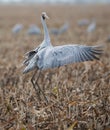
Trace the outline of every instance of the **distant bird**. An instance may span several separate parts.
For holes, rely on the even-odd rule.
[[[50,29],[50,33],[54,34],[55,35],[59,35],[64,33],[68,30],[69,26],[69,25],[70,24],[66,23],[59,28],[54,28]]]
[[[93,19],[93,22],[88,26],[87,31],[89,33],[91,33],[95,31],[96,27],[96,23]]]
[[[87,19],[81,19],[83,20],[79,20],[77,24],[80,26],[84,26],[89,24],[89,20]]]
[[[65,23],[65,24],[61,26],[59,30],[59,34],[65,33],[69,28],[69,23]]]
[[[101,46],[95,46],[77,45],[75,44],[74,46],[73,44],[58,46],[52,46],[50,39],[49,32],[48,34],[48,29],[45,21],[48,17],[44,11],[41,16],[41,20],[43,25],[44,31],[44,39],[42,43],[35,49],[27,53],[26,54],[27,57],[26,58],[24,62],[23,62],[26,67],[23,72],[23,73],[27,73],[33,70],[36,70],[33,76],[32,77],[31,81],[35,89],[35,85],[36,83],[38,87],[39,86],[38,83],[37,84],[38,79],[38,77],[34,84],[34,82],[33,82],[35,75],[38,69],[40,73],[42,70],[46,70],[46,69],[58,67],[74,63],[79,62],[90,61],[95,60],[93,59],[99,60],[99,55],[102,54],[102,50]],[[46,98],[43,92],[39,87],[40,92],[41,91],[45,98],[46,100]]]
[[[38,26],[37,26],[33,24],[31,25],[30,26],[28,30],[27,29],[27,34],[32,35],[36,35],[41,34],[41,32]]]
[[[12,28],[12,32],[13,34],[17,34],[23,29],[23,25],[21,24],[17,24],[13,26],[15,27]]]
[[[50,28],[50,33],[55,35],[59,35],[59,29],[57,28],[52,28],[51,30]]]

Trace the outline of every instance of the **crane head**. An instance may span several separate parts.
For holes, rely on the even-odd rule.
[[[42,17],[45,21],[46,17],[48,20],[49,18],[46,13],[47,12],[42,12]]]

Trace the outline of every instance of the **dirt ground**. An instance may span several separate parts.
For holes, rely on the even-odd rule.
[[[0,130],[110,130],[110,37],[108,38],[110,34],[110,5],[53,5],[39,5],[20,5],[18,6],[0,5],[0,76]],[[104,52],[99,61],[88,62],[84,63],[73,64],[66,66],[58,68],[42,71],[39,81],[38,81],[41,88],[48,100],[47,104],[42,94],[43,93],[38,94],[33,87],[30,80],[32,76],[33,72],[28,73],[30,74],[23,75],[22,72],[24,68],[22,64],[24,58],[24,54],[28,51],[34,48],[42,42],[43,38],[43,30],[42,25],[40,20],[40,16],[43,11],[47,12],[47,13],[50,18],[47,22],[48,28],[50,29],[54,27],[58,28],[66,22],[70,24],[68,31],[58,36],[50,34],[52,43],[54,45],[59,45],[72,43],[75,44],[82,44],[91,45],[104,44]],[[78,20],[85,19],[83,18],[88,18],[91,22],[94,18],[96,22],[96,30],[89,34],[86,32],[87,26],[83,26],[81,27],[77,25]],[[41,35],[27,35],[26,32],[30,24],[34,23],[41,29],[42,33]],[[19,34],[13,35],[11,30],[16,23],[20,23],[24,25],[23,30]]]

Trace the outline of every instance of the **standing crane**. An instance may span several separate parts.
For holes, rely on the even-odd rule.
[[[54,34],[55,35],[59,35],[65,33],[69,28],[69,23],[67,23],[63,24],[60,28],[54,28],[50,29],[50,33]]]
[[[94,19],[91,24],[88,26],[87,31],[89,33],[91,33],[95,31],[96,27],[96,21]]]
[[[23,25],[21,24],[17,24],[13,26],[15,27],[12,28],[12,32],[13,34],[17,34],[23,29]]]
[[[37,35],[41,34],[41,32],[38,26],[37,26],[33,24],[31,26],[30,24],[29,30],[28,28],[27,34],[32,35]]]
[[[82,19],[80,20],[76,23],[80,26],[85,26],[89,24],[89,20],[87,19]]]
[[[58,67],[70,64],[78,62],[93,61],[94,59],[99,60],[99,55],[102,54],[102,47],[97,45],[98,46],[93,46],[79,45],[75,44],[74,46],[73,44],[58,46],[53,46],[51,43],[51,42],[48,30],[46,23],[46,19],[48,19],[48,17],[44,11],[41,16],[41,21],[43,26],[44,32],[44,39],[42,43],[36,48],[33,50],[26,53],[26,58],[23,63],[24,63],[25,67],[26,66],[23,72],[24,74],[29,72],[33,70],[36,70],[34,74],[31,79],[32,84],[36,91],[38,91],[35,86],[36,85],[37,85],[39,89],[39,91],[41,91],[43,95],[46,100],[47,101],[46,97],[44,93],[41,89],[39,85],[38,85],[38,81],[40,74],[42,70],[46,70],[46,69]],[[36,81],[34,83],[34,79],[36,74],[39,69],[39,75]]]

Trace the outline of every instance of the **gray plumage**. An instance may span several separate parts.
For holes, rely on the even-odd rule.
[[[58,67],[66,65],[73,63],[79,62],[90,61],[95,60],[93,59],[99,60],[99,58],[98,56],[102,53],[102,49],[101,46],[94,46],[78,45],[74,45],[72,44],[68,45],[56,46],[52,46],[49,35],[47,27],[45,22],[45,18],[43,16],[47,17],[46,13],[43,13],[41,17],[42,25],[43,23],[44,33],[44,40],[41,45],[36,48],[36,49],[31,51],[26,54],[27,56],[25,62],[24,60],[24,65],[25,63],[26,67],[23,72],[24,73],[26,73],[34,69],[39,68],[37,69],[42,70],[52,68]]]
[[[52,68],[58,67],[78,62],[91,61],[95,59],[99,60],[99,58],[97,56],[101,54],[102,52],[101,48],[98,46],[92,46],[76,45],[64,45],[62,46],[57,46],[53,47],[51,46],[50,48],[50,46],[43,49],[42,49],[36,53],[32,59],[30,60],[28,65],[25,69],[25,72],[27,72],[37,67],[41,70]]]

